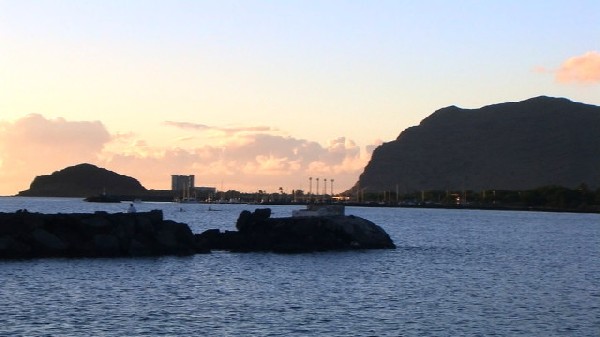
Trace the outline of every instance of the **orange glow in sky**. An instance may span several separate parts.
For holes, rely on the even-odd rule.
[[[11,195],[28,188],[34,177],[86,162],[137,178],[148,189],[169,189],[171,174],[195,174],[196,185],[246,191],[308,190],[309,178],[334,179],[336,193],[354,186],[376,146],[391,140],[439,108],[452,105],[469,108],[545,95],[600,105],[600,79],[598,43],[598,1],[532,3],[512,1],[454,3],[447,1],[308,2],[226,1],[0,1],[0,195]]]

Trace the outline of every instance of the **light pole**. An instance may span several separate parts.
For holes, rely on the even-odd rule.
[[[310,177],[309,178],[309,198],[312,193],[312,179],[314,178]]]
[[[323,194],[326,195],[327,195],[327,178],[324,178],[324,188],[323,192],[324,190]]]
[[[333,189],[334,179],[330,179],[331,189],[331,195],[333,196],[334,194]]]
[[[319,178],[316,178],[316,195],[318,199],[319,193]]]

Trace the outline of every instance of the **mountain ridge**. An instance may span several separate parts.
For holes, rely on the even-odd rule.
[[[600,107],[571,101],[565,98],[539,96],[522,101],[492,104],[476,109],[467,109],[451,106],[439,109],[421,121],[419,125],[410,127],[401,132],[395,140],[383,144],[376,148],[369,162],[352,190],[363,189],[370,191],[398,191],[404,193],[425,190],[479,190],[492,189],[523,190],[550,185],[573,187],[583,184],[596,188],[600,185]]]

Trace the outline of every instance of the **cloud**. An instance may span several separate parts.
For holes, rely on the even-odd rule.
[[[247,127],[227,128],[223,128],[217,129],[229,135],[239,133],[250,133],[265,132],[274,131],[276,130],[272,128],[267,126],[250,126],[252,127]]]
[[[201,131],[209,130],[214,129],[206,125],[202,124],[186,122],[185,122],[166,121],[162,123],[165,125],[170,126],[182,129],[187,129]]]
[[[373,143],[366,146],[366,150],[369,155],[371,155],[375,149],[384,143],[384,141],[380,139],[377,139],[373,141]]]
[[[83,162],[95,162],[105,146],[112,138],[102,123],[97,121],[68,121],[62,118],[52,119],[47,119],[38,114],[32,114],[12,122],[0,122],[0,184],[3,190],[12,189],[13,193],[19,190],[26,189],[29,183],[35,175],[47,174],[67,166]],[[23,182],[23,175],[29,175],[27,182]]]
[[[260,130],[274,130],[268,127],[232,128],[226,129],[237,133],[234,138],[224,134],[218,141],[204,142],[185,142],[186,146],[175,147],[163,143],[156,145],[149,139],[141,139],[135,133],[123,133],[111,135],[101,122],[68,121],[61,118],[49,120],[38,114],[24,117],[14,122],[0,122],[0,194],[13,194],[26,189],[35,176],[50,173],[68,166],[86,162],[137,178],[145,187],[153,189],[170,189],[170,175],[177,174],[195,174],[197,186],[212,186],[221,189],[233,189],[250,192],[259,190],[276,191],[280,187],[289,192],[293,189],[309,190],[308,177],[335,180],[336,193],[349,188],[355,183],[371,155],[363,152],[357,144],[345,137],[337,137],[323,145],[311,140],[260,132]],[[189,124],[172,124],[178,127],[206,129],[199,125]]]
[[[105,164],[112,169],[119,169],[119,173],[131,175],[139,179],[143,184],[157,188],[168,188],[169,177],[173,174],[195,174],[197,185],[245,191],[254,191],[258,190],[275,191],[281,186],[287,191],[294,189],[308,190],[308,176],[335,179],[336,185],[343,189],[349,188],[354,184],[368,159],[354,142],[343,137],[333,139],[325,146],[310,140],[266,134],[245,135],[242,142],[236,140],[220,146],[207,145],[183,149],[166,149],[162,152],[154,151],[154,156],[143,156],[116,154]]]
[[[535,66],[532,70],[534,73],[545,74],[552,71],[550,71],[544,67],[537,65],[539,66]]]
[[[555,73],[555,80],[560,83],[576,83],[591,84],[600,83],[600,52],[595,51],[591,51],[581,55],[572,57],[566,60]]]
[[[225,134],[230,135],[241,133],[251,133],[264,132],[275,131],[271,127],[265,126],[234,127],[226,128],[228,127],[220,127],[210,126],[203,124],[187,122],[166,121],[162,124],[169,126],[187,130],[202,131],[213,131],[220,132]]]

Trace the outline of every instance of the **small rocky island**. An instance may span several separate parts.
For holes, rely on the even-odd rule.
[[[392,249],[396,248],[390,237],[383,229],[372,222],[360,217],[340,215],[313,215],[276,218],[271,218],[271,209],[257,209],[253,212],[243,210],[236,223],[237,231],[229,231],[209,230],[197,235],[197,240],[201,245],[210,249],[236,251],[240,252],[267,251],[282,253],[295,253],[336,250],[375,249]]]
[[[137,179],[124,175],[119,174],[91,164],[84,163],[79,165],[71,166],[48,175],[43,175],[35,177],[28,190],[20,191],[17,196],[54,197],[80,197],[97,196],[104,192],[111,195],[134,196],[146,195],[148,191]],[[124,200],[133,200],[130,198]]]
[[[200,234],[193,234],[188,225],[169,220],[164,220],[162,210],[136,213],[110,213],[103,212],[63,214],[49,214],[33,213],[23,210],[12,213],[0,213],[0,259],[56,257],[128,257],[174,255],[190,255],[219,250],[238,252],[267,251],[281,253],[296,253],[335,250],[380,249],[394,249],[395,245],[387,233],[381,228],[368,220],[353,216],[338,215],[326,216],[304,216],[281,218],[271,218],[271,209],[258,209],[253,212],[243,211],[238,218],[236,226],[238,231],[221,231],[217,229],[208,230]]]

